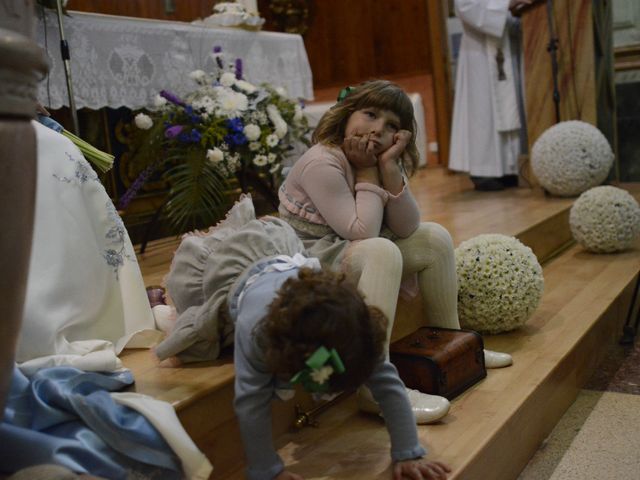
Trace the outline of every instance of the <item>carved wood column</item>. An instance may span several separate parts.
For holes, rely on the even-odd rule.
[[[597,125],[596,98],[596,76],[594,54],[594,34],[592,4],[591,0],[558,0],[553,2],[553,25],[558,41],[558,85],[560,96],[560,121],[578,120]],[[546,3],[542,1],[522,14],[525,80],[525,97],[529,150],[543,132],[556,123],[553,98],[553,79],[550,53],[547,50],[549,43],[548,13]]]
[[[36,86],[47,70],[47,64],[41,49],[33,40],[33,24],[34,2],[22,0],[0,0],[0,166],[0,223],[2,230],[0,237],[0,290],[2,297],[0,304],[0,411],[4,411],[4,404],[13,366],[16,341],[22,317],[33,229],[36,183],[36,149],[35,132],[29,121],[35,116],[36,100]]]

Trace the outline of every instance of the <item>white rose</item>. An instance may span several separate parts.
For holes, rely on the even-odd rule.
[[[225,87],[231,87],[236,81],[235,75],[233,73],[229,72],[225,72],[220,78],[220,84]]]
[[[134,120],[136,125],[139,129],[146,130],[150,129],[153,125],[153,120],[147,115],[143,113],[140,113],[135,116]]]
[[[245,135],[249,141],[254,141],[259,139],[260,137],[261,132],[260,127],[254,124],[249,124],[245,126],[243,131]]]
[[[207,160],[214,164],[218,163],[223,160],[224,156],[224,153],[217,147],[213,149],[208,149],[206,155]]]

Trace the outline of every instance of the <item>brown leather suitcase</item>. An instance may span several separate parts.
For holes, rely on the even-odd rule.
[[[477,382],[486,377],[483,349],[484,349],[482,337],[476,331],[429,327],[423,327],[390,345],[390,360],[397,368],[401,378],[407,387],[426,393],[441,396],[452,399]]]

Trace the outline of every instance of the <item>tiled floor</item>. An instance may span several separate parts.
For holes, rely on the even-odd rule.
[[[625,346],[613,345],[605,359],[571,407],[566,413],[520,475],[519,480],[579,480],[601,479],[636,480],[640,478],[640,340],[636,338],[635,345]]]

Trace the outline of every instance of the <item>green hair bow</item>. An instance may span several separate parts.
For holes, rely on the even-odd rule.
[[[343,100],[354,90],[355,90],[355,87],[349,86],[347,86],[341,90],[337,98],[337,102],[341,102]]]
[[[308,366],[295,374],[290,381],[291,384],[300,383],[306,391],[313,393],[323,393],[328,391],[329,385],[328,381],[333,372],[344,373],[346,369],[337,351],[334,349],[329,350],[325,347],[321,345],[304,363]]]

